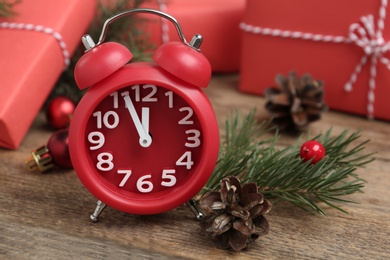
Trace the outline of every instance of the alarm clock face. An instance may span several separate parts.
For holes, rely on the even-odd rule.
[[[84,148],[86,152],[91,176],[101,183],[104,188],[115,193],[117,197],[122,197],[126,200],[141,200],[147,204],[149,200],[159,199],[164,200],[186,183],[195,174],[202,154],[203,144],[203,137],[201,125],[196,112],[181,96],[165,87],[149,84],[138,84],[124,87],[112,92],[100,101],[91,114],[87,121],[84,139]],[[121,208],[125,211],[137,211],[132,209],[128,210]],[[109,205],[111,203],[102,200]],[[175,207],[179,205],[171,205]]]

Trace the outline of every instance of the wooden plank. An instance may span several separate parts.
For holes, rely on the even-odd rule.
[[[347,215],[332,209],[327,209],[328,217],[311,215],[287,203],[277,203],[267,218],[271,227],[270,234],[257,240],[249,250],[238,253],[216,249],[205,236],[189,209],[183,206],[160,215],[144,216],[129,215],[107,207],[98,223],[90,223],[89,216],[95,206],[96,201],[82,185],[72,170],[57,169],[46,174],[32,173],[27,172],[23,162],[28,157],[31,150],[45,144],[52,133],[45,125],[44,115],[40,114],[19,149],[15,151],[0,149],[0,258],[11,259],[68,259],[73,258],[98,259],[109,258],[118,259],[129,258],[152,259],[224,259],[229,258],[252,259],[310,259],[314,258],[359,259],[390,259],[390,253],[390,180],[388,176],[390,167],[390,128],[387,122],[369,121],[364,118],[335,112],[326,112],[321,121],[312,124],[311,129],[313,134],[323,132],[333,126],[335,135],[347,128],[352,130],[361,129],[362,138],[372,138],[366,147],[367,152],[377,152],[377,160],[357,172],[368,181],[363,194],[355,194],[350,197],[361,204],[350,204],[342,206],[351,213]],[[236,109],[245,113],[256,107],[259,117],[263,112],[264,100],[260,97],[240,93],[237,89],[238,77],[234,75],[228,76],[214,76],[211,85],[206,91],[212,101],[222,131],[226,117],[231,111]],[[297,138],[281,135],[280,145],[289,145],[295,142]]]

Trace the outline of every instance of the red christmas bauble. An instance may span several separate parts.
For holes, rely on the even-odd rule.
[[[313,140],[312,140],[305,142],[301,147],[300,152],[300,156],[305,162],[311,160],[312,158],[311,164],[315,164],[323,158],[326,154],[325,150],[323,146],[320,142]]]
[[[46,117],[49,124],[50,125],[56,129],[61,129],[69,126],[71,119],[72,116],[75,109],[75,105],[73,101],[68,98],[63,96],[59,96],[59,97],[54,98],[49,104],[46,111]]]
[[[66,168],[72,168],[72,165],[69,153],[68,144],[68,136],[69,130],[67,129],[61,129],[53,134],[49,139],[47,145],[47,147],[52,158],[54,164],[59,167]]]

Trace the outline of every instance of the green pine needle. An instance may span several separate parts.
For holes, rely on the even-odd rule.
[[[8,18],[17,14],[13,9],[14,5],[15,5],[21,2],[21,0],[12,0],[14,1],[6,0],[0,0],[0,17],[7,18]]]
[[[287,201],[309,212],[325,215],[323,204],[347,213],[344,209],[335,204],[344,203],[354,203],[344,197],[362,190],[366,182],[355,173],[357,169],[362,167],[374,160],[372,153],[364,153],[365,146],[369,140],[361,141],[359,132],[344,131],[336,136],[332,136],[332,129],[310,139],[317,140],[323,144],[327,154],[323,159],[313,165],[308,162],[303,162],[299,155],[300,144],[302,143],[302,137],[292,146],[278,149],[276,145],[278,138],[278,132],[272,137],[264,138],[265,134],[270,133],[271,128],[268,122],[257,123],[254,110],[242,119],[237,112],[230,115],[226,122],[225,136],[220,148],[219,157],[213,174],[200,195],[212,190],[218,190],[220,180],[228,176],[238,176],[243,183],[250,182],[256,182],[259,187],[259,191],[274,202],[282,200]]]

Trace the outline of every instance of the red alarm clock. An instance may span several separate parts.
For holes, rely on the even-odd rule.
[[[72,119],[69,131],[69,149],[72,163],[76,173],[83,184],[98,200],[98,204],[90,219],[95,221],[106,205],[121,211],[133,214],[155,214],[167,211],[186,203],[190,205],[198,218],[202,217],[192,199],[203,187],[213,172],[218,156],[219,146],[219,132],[216,118],[211,104],[202,89],[207,86],[211,77],[211,68],[209,62],[201,53],[199,49],[202,39],[200,35],[195,35],[191,42],[187,42],[177,21],[172,17],[162,12],[150,9],[132,9],[112,17],[105,22],[99,41],[96,45],[88,34],[82,40],[87,50],[75,66],[75,80],[80,89],[89,88],[77,106]],[[109,24],[115,20],[124,16],[140,12],[158,15],[174,23],[182,42],[170,42],[158,47],[153,56],[154,62],[139,62],[127,64],[133,56],[126,47],[114,42],[103,42]]]

